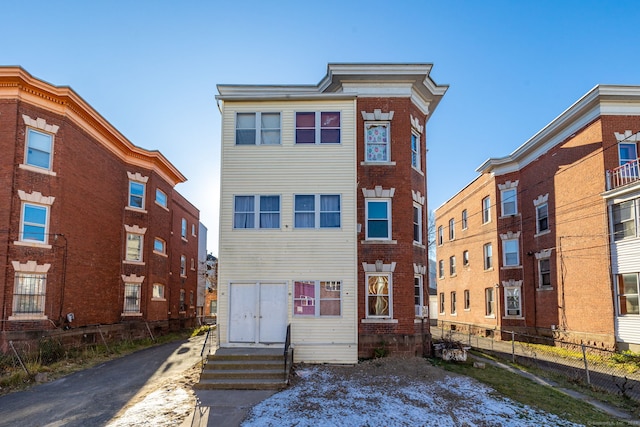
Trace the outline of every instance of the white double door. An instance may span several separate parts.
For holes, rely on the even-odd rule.
[[[279,283],[260,282],[256,283],[230,283],[230,302],[229,343],[250,343],[259,344],[284,343],[285,339],[288,318],[287,313],[287,283]]]

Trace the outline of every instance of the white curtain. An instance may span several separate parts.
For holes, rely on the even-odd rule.
[[[260,196],[260,228],[280,228],[279,220],[280,216],[279,209],[280,209],[279,202],[279,196]]]
[[[315,228],[315,195],[295,195],[295,228]]]
[[[329,228],[340,227],[340,195],[322,195],[320,198],[320,227],[325,227]]]
[[[234,217],[234,228],[254,228],[255,223],[254,210],[254,196],[235,196]]]

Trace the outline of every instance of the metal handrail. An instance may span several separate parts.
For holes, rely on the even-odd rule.
[[[607,172],[607,189],[609,190],[617,188],[640,180],[639,159],[635,159]]]
[[[287,324],[286,335],[284,349],[284,373],[285,381],[288,385],[289,381],[289,371],[293,363],[293,353],[294,349],[291,343],[291,324]],[[289,364],[289,356],[291,359],[291,363]],[[290,356],[289,355],[289,351],[291,351]]]

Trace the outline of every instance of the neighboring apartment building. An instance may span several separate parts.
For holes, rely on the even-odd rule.
[[[19,340],[21,331],[46,331],[60,328],[73,329],[81,326],[127,322],[150,323],[152,327],[184,326],[194,322],[195,308],[198,210],[175,190],[175,185],[185,181],[185,177],[159,152],[145,150],[134,145],[70,88],[55,86],[35,78],[19,67],[0,67],[0,245],[0,305],[2,309],[0,344],[4,350],[8,340]]]
[[[611,348],[615,346],[627,348],[640,343],[638,301],[638,275],[640,271],[640,241],[638,231],[638,196],[640,192],[637,169],[637,133],[640,128],[640,88],[625,86],[597,86],[507,157],[489,159],[478,168],[481,175],[436,210],[437,277],[439,322],[477,334],[500,337],[503,331],[549,336]]]
[[[426,123],[448,87],[436,85],[430,78],[430,64],[330,64],[326,75],[318,85],[245,86],[241,85],[218,85],[222,116],[222,155],[218,321],[222,346],[263,346],[284,344],[289,324],[297,361],[353,363],[360,357],[371,357],[376,347],[403,354],[422,353],[428,342],[427,296],[426,205]]]

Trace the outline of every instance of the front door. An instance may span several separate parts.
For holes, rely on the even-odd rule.
[[[284,343],[285,339],[287,322],[287,283],[232,283],[230,289],[230,308],[229,341],[239,343]]]

